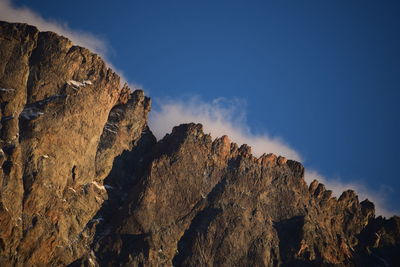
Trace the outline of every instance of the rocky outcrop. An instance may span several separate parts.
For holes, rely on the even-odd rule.
[[[151,142],[143,155],[145,170],[137,168],[112,177],[113,181],[130,177],[136,182],[129,187],[130,196],[125,199],[118,210],[103,218],[103,231],[97,233],[97,239],[92,245],[91,261],[96,261],[102,266],[241,266],[316,266],[327,265],[364,266],[369,264],[368,257],[376,258],[375,262],[394,264],[398,262],[395,254],[389,254],[399,249],[399,218],[395,217],[388,221],[381,218],[375,219],[373,204],[367,200],[360,203],[356,194],[350,190],[343,193],[339,199],[332,197],[332,193],[316,180],[308,187],[304,180],[304,168],[300,163],[270,154],[256,158],[251,155],[249,146],[238,147],[225,136],[215,140],[203,133],[201,124],[188,124],[173,128],[173,132],[157,143]],[[385,243],[371,243],[371,236],[380,231],[386,236]],[[380,230],[368,229],[381,220]]]
[[[0,243],[0,266],[278,266],[394,266],[399,264],[400,238],[400,218],[375,218],[373,203],[365,200],[360,203],[355,192],[348,190],[337,199],[316,180],[308,186],[304,180],[304,167],[299,163],[271,153],[255,159],[248,145],[237,146],[225,136],[214,140],[204,133],[200,124],[180,125],[158,142],[147,126],[147,114],[150,109],[150,100],[140,91],[131,92],[98,56],[83,48],[75,46],[67,39],[50,32],[40,32],[32,26],[0,22],[0,98],[1,102]]]
[[[66,265],[85,251],[85,239],[90,240],[90,230],[87,226],[108,196],[102,182],[112,167],[113,158],[124,150],[132,148],[146,127],[147,115],[150,108],[150,102],[141,91],[134,92],[126,100],[126,88],[121,89],[120,78],[96,55],[84,48],[75,46],[67,39],[50,32],[40,32],[34,27],[23,24],[10,24],[2,22],[0,26],[0,59],[1,141],[2,168],[0,174],[1,266],[8,264],[34,266],[41,264]],[[122,95],[125,101],[119,101]]]

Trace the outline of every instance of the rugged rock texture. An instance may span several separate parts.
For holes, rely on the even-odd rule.
[[[90,229],[87,224],[91,220],[107,197],[107,193],[102,183],[112,166],[113,159],[124,150],[130,149],[146,127],[146,117],[150,107],[149,99],[140,91],[135,92],[126,100],[127,87],[121,88],[120,79],[98,56],[83,48],[75,46],[67,39],[50,32],[39,32],[36,28],[23,24],[10,24],[2,22],[0,26],[0,80],[1,124],[0,221],[1,229],[0,236],[1,266],[9,264],[33,266],[40,264],[65,265],[77,258],[85,251],[85,240],[90,238]]]
[[[103,219],[90,254],[82,262],[95,262],[102,266],[172,266],[312,266],[331,265],[364,266],[372,263],[383,266],[398,264],[400,220],[397,216],[389,220],[375,217],[373,204],[367,200],[360,203],[355,193],[350,190],[343,193],[339,199],[332,197],[332,193],[315,180],[308,188],[303,178],[304,170],[300,163],[270,154],[257,158],[253,157],[248,146],[244,145],[239,148],[225,136],[215,140],[203,133],[201,124],[190,124],[175,127],[172,132],[159,142],[146,142],[147,149],[142,147],[142,152],[127,152],[116,160],[117,166],[106,180],[110,185],[121,184],[127,179],[133,182],[125,188],[129,195],[110,212],[104,212],[99,215]],[[119,168],[128,162],[143,162],[127,171]],[[377,235],[382,239],[377,241]]]
[[[0,197],[0,266],[279,266],[395,266],[400,264],[400,218],[375,218],[373,203],[366,200],[359,202],[357,195],[351,190],[344,192],[339,199],[332,197],[332,192],[316,181],[308,186],[303,179],[304,169],[300,163],[270,154],[257,158],[252,156],[250,147],[243,145],[239,147],[225,136],[214,140],[204,133],[200,124],[188,124],[175,127],[171,133],[157,142],[147,125],[147,114],[150,109],[150,101],[140,90],[129,94],[129,89],[120,85],[119,77],[109,69],[98,56],[53,33],[40,32],[32,26],[0,22],[0,100],[1,104]]]

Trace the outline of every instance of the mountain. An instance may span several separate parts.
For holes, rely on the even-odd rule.
[[[400,218],[396,216],[389,219],[375,216],[374,204],[367,200],[359,201],[356,193],[351,190],[345,191],[338,199],[317,180],[308,186],[304,180],[304,167],[299,163],[271,153],[255,158],[249,146],[232,143],[227,136],[215,139],[204,133],[200,124],[191,123],[178,126],[158,142],[147,125],[147,118],[152,101],[141,90],[131,91],[99,56],[82,47],[74,46],[68,39],[51,32],[39,32],[35,27],[24,24],[0,22],[0,100],[1,104],[0,179],[0,266],[336,266],[400,266]]]

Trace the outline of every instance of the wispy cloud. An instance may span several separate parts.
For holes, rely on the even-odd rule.
[[[283,141],[281,137],[274,137],[267,134],[254,134],[246,123],[246,116],[243,102],[236,100],[231,102],[224,99],[217,99],[209,103],[193,98],[189,100],[168,100],[156,101],[159,107],[151,113],[150,126],[157,138],[161,138],[175,126],[183,123],[198,122],[203,124],[205,132],[211,133],[214,138],[227,134],[235,143],[250,145],[255,156],[270,152],[300,161],[302,160],[300,154]],[[40,31],[53,31],[68,38],[75,44],[86,48],[102,56],[108,66],[118,73],[121,77],[122,84],[128,81],[121,72],[107,60],[107,44],[105,40],[91,33],[72,29],[65,23],[54,20],[45,19],[36,12],[26,7],[17,7],[9,0],[0,0],[0,20],[25,23],[36,26]],[[347,189],[354,189],[359,196],[360,200],[367,198],[375,203],[377,214],[387,216],[392,215],[396,212],[391,211],[386,208],[385,202],[388,189],[383,187],[376,191],[369,190],[362,182],[346,182],[336,179],[327,179],[315,171],[307,171],[305,178],[309,184],[314,178],[325,184],[326,188],[333,191],[334,195],[338,196]],[[129,84],[132,89],[141,88],[135,84]]]
[[[129,87],[133,90],[140,87],[136,84],[128,81],[123,72],[123,71],[115,67],[108,58],[109,47],[107,43],[104,39],[89,32],[72,29],[69,27],[67,23],[43,18],[40,14],[29,8],[24,6],[18,7],[13,4],[11,0],[0,0],[0,20],[12,22],[26,23],[37,27],[41,31],[51,31],[66,37],[72,41],[74,45],[82,46],[101,56],[109,68],[113,69],[121,78],[121,87],[124,83],[128,83]]]
[[[314,170],[306,170],[305,175],[305,179],[308,184],[312,182],[315,179],[324,184],[327,190],[332,190],[333,196],[339,197],[343,191],[350,189],[354,190],[357,194],[360,201],[367,199],[371,201],[375,204],[376,214],[388,217],[398,214],[398,211],[387,208],[387,197],[392,191],[389,187],[382,185],[377,189],[375,190],[368,189],[363,183],[362,181],[344,181],[338,178],[336,179],[328,179],[316,171]]]
[[[292,159],[301,160],[300,155],[286,144],[278,137],[272,137],[267,134],[258,135],[251,132],[245,121],[245,115],[243,107],[244,103],[238,100],[230,101],[221,98],[208,103],[202,101],[196,98],[191,98],[193,99],[176,101],[167,100],[157,101],[159,108],[152,111],[150,122],[150,126],[155,135],[158,139],[162,138],[166,133],[170,132],[173,127],[182,123],[195,122],[203,124],[204,131],[214,137],[219,137],[224,135],[228,135],[230,139],[239,144],[247,144],[252,146],[253,155],[260,156],[265,152],[272,152]]]
[[[107,47],[106,42],[99,37],[87,32],[75,30],[70,29],[68,25],[64,23],[53,20],[47,20],[42,17],[37,13],[27,7],[18,7],[13,4],[10,0],[0,0],[0,20],[11,22],[18,22],[25,23],[36,26],[39,30],[44,31],[50,31],[55,32],[68,38],[75,44],[81,46],[85,47],[96,53],[106,57]]]
[[[223,135],[228,135],[231,140],[239,144],[247,144],[252,147],[252,151],[255,156],[259,156],[265,153],[273,153],[284,156],[291,159],[302,161],[300,154],[286,143],[279,137],[273,137],[267,134],[254,134],[246,123],[245,102],[238,100],[230,101],[222,98],[207,102],[203,101],[198,98],[190,98],[192,99],[171,100],[159,99],[155,101],[155,107],[150,116],[150,127],[155,135],[158,139],[162,138],[165,134],[170,132],[174,126],[184,123],[194,122],[203,124],[205,133],[210,133],[213,138],[219,137]],[[350,189],[355,190],[359,197],[360,201],[367,198],[375,203],[377,215],[392,216],[395,212],[388,209],[385,200],[388,190],[382,186],[378,191],[369,190],[362,182],[351,181],[345,182],[338,179],[328,179],[322,176],[316,171],[306,171],[305,179],[309,185],[315,179],[324,184],[328,190],[332,190],[334,195],[339,197],[343,191]]]

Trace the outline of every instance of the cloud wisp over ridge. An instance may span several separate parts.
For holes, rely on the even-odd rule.
[[[40,14],[29,8],[24,6],[18,7],[13,4],[11,0],[0,0],[0,20],[11,22],[26,23],[37,27],[41,31],[50,31],[66,37],[71,40],[73,44],[86,48],[95,53],[101,56],[109,68],[110,68],[120,76],[121,80],[121,86],[126,82],[132,90],[141,87],[135,83],[128,82],[128,80],[125,76],[122,70],[115,67],[108,58],[108,54],[109,46],[105,40],[89,32],[71,29],[67,23],[47,19],[43,18]]]
[[[34,11],[27,7],[17,7],[9,0],[0,0],[0,20],[11,22],[16,22],[25,23],[36,26],[40,31],[50,31],[55,32],[68,38],[75,44],[89,49],[94,52],[100,55],[105,56],[107,52],[107,46],[104,40],[88,32],[81,31],[75,30],[70,29],[67,24],[52,20],[47,20]]]
[[[156,99],[155,103],[155,107],[151,113],[149,123],[150,127],[157,138],[161,139],[165,134],[170,133],[173,127],[183,123],[187,123],[194,122],[203,124],[204,132],[210,133],[213,139],[227,134],[231,140],[239,145],[244,144],[251,146],[253,155],[260,156],[264,153],[272,153],[299,161],[303,161],[299,152],[292,148],[279,137],[272,137],[267,134],[254,134],[246,123],[246,115],[244,111],[245,103],[238,100],[231,101],[221,98],[208,102],[203,101],[198,98],[192,98],[190,99],[172,100]],[[367,188],[362,182],[352,181],[345,182],[338,179],[328,179],[321,175],[316,170],[306,170],[305,179],[308,185],[315,179],[324,184],[328,190],[332,190],[334,196],[338,197],[346,190],[351,189],[355,191],[361,201],[367,198],[375,204],[377,215],[381,215],[389,217],[398,212],[386,209],[385,197],[389,190],[383,186],[378,190],[373,191]]]
[[[151,128],[158,139],[162,138],[166,133],[170,132],[173,127],[182,123],[194,122],[203,123],[205,133],[210,133],[215,138],[226,134],[233,141],[239,144],[247,144],[251,146],[253,154],[257,156],[271,152],[298,161],[302,161],[300,154],[286,143],[279,137],[273,137],[267,134],[254,134],[246,123],[246,115],[243,108],[243,102],[237,100],[231,101],[224,99],[217,99],[208,103],[195,98],[188,100],[168,100],[158,101],[159,107],[152,111],[150,121]],[[118,73],[121,78],[122,84],[128,81],[122,71],[117,69],[107,59],[107,43],[101,38],[88,32],[70,29],[67,24],[58,21],[45,19],[38,13],[27,7],[16,7],[11,0],[0,0],[0,20],[25,23],[36,26],[39,30],[55,32],[68,38],[75,44],[86,48],[102,56],[108,66]],[[306,170],[305,178],[308,183],[315,179],[324,184],[328,190],[332,190],[334,195],[338,197],[344,190],[351,189],[356,191],[360,200],[367,198],[375,203],[377,215],[390,216],[398,212],[387,209],[385,203],[387,194],[391,190],[383,186],[378,190],[371,191],[362,182],[352,181],[345,182],[339,179],[327,179],[314,170]],[[133,84],[128,84],[133,90],[141,86]]]
[[[340,179],[328,179],[316,171],[314,170],[305,170],[305,181],[309,184],[315,179],[324,184],[327,190],[332,190],[333,195],[336,197],[340,197],[341,193],[349,189],[354,190],[358,196],[360,202],[367,199],[373,202],[375,206],[376,214],[388,217],[395,215],[399,213],[398,211],[387,208],[387,195],[392,192],[387,186],[381,185],[378,189],[372,190],[368,189],[361,181],[350,181],[346,182]]]
[[[256,156],[260,156],[265,152],[269,151],[293,159],[300,161],[301,159],[300,155],[286,144],[279,137],[272,137],[266,134],[260,135],[251,133],[250,129],[247,125],[245,119],[245,114],[242,108],[243,103],[238,100],[229,101],[222,98],[214,100],[210,103],[203,102],[197,98],[179,101],[170,101],[166,100],[160,101],[159,109],[153,110],[150,119],[150,126],[156,137],[160,139],[175,126],[183,123],[194,122],[203,124],[205,133],[210,133],[213,138],[228,135],[230,139],[239,144],[247,144],[252,146],[252,153]]]

